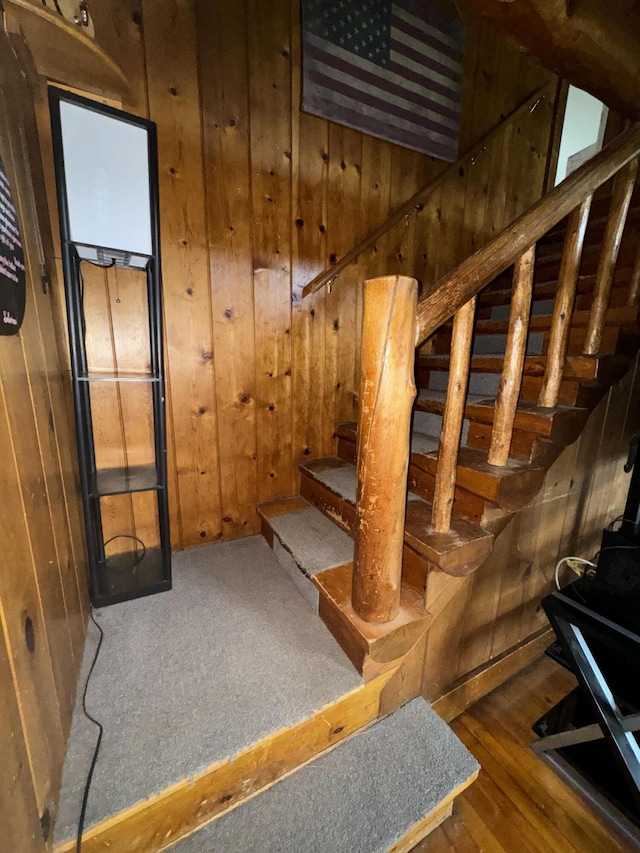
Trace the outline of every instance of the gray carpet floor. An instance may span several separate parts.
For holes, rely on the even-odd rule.
[[[334,853],[385,853],[449,793],[469,778],[480,766],[451,730],[422,699],[416,699],[389,717],[346,741],[331,751],[171,848],[171,853]]]
[[[360,685],[361,679],[319,619],[314,615],[261,536],[232,542],[203,546],[173,555],[174,589],[165,593],[104,608],[95,615],[106,635],[90,684],[87,703],[89,711],[104,724],[105,732],[89,798],[85,828],[234,754],[276,730],[297,723]],[[75,836],[84,785],[96,738],[96,728],[84,718],[78,701],[73,720],[55,834],[56,844]],[[83,664],[85,675],[97,642],[97,631],[91,625]]]

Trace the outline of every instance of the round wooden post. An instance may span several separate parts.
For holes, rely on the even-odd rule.
[[[357,461],[357,496],[352,604],[356,613],[368,622],[387,622],[395,618],[399,611],[408,467],[410,448],[410,426],[412,407],[416,392],[414,376],[417,280],[404,276],[385,276],[365,282],[362,336],[360,403]]]
[[[555,299],[548,347],[545,374],[538,402],[541,407],[553,408],[557,405],[564,371],[564,364],[568,346],[571,323],[580,264],[592,198],[589,196],[575,209],[568,219],[567,230],[561,262],[558,287]]]
[[[614,181],[610,211],[605,229],[595,281],[592,305],[586,332],[584,352],[587,355],[594,355],[598,353],[602,338],[605,318],[610,296],[616,264],[631,198],[638,170],[639,161],[637,157],[621,168]]]
[[[447,393],[440,438],[432,514],[432,526],[436,532],[447,532],[450,528],[455,492],[456,475],[469,373],[476,305],[475,296],[457,311],[454,320],[451,347]]]
[[[511,444],[513,429],[524,369],[532,296],[536,245],[534,244],[515,262],[509,323],[502,374],[496,400],[491,442],[487,460],[489,465],[502,466],[507,465]]]

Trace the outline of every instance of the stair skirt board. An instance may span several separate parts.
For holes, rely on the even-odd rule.
[[[383,720],[355,735],[335,749],[320,757],[170,849],[175,853],[303,853],[381,853],[408,851],[449,814],[451,803],[477,776],[480,766],[454,734],[422,698],[417,698]]]
[[[365,685],[324,624],[310,614],[307,604],[281,568],[265,540],[260,536],[195,548],[174,555],[174,590],[154,596],[118,604],[96,612],[106,636],[88,689],[87,708],[104,726],[105,732],[88,803],[84,834],[95,835],[96,845],[84,842],[83,853],[106,849],[126,851],[127,825],[140,834],[140,814],[154,831],[153,811],[159,824],[178,816],[182,833],[265,784],[378,716],[379,692],[390,677]],[[84,786],[96,739],[96,728],[84,717],[78,700],[72,724],[54,837],[57,849],[72,851]],[[97,631],[88,632],[81,689],[95,648]],[[99,846],[98,839],[108,840],[112,847]],[[135,850],[157,850],[152,843]]]

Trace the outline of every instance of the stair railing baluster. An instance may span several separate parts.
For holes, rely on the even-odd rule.
[[[563,375],[565,358],[567,352],[578,277],[585,236],[592,199],[591,194],[569,215],[558,281],[558,288],[554,304],[547,355],[546,369],[538,401],[538,406],[553,408],[558,402]]]
[[[360,413],[357,444],[357,479],[355,541],[352,593],[352,605],[358,616],[369,622],[388,622],[398,616],[400,601],[411,418],[416,391],[414,375],[417,296],[417,279],[396,275],[367,280],[364,286],[360,395]]]
[[[454,318],[449,369],[448,386],[440,439],[432,515],[432,526],[436,532],[447,532],[450,528],[453,509],[457,465],[468,382],[476,303],[476,298],[474,297],[459,309]]]
[[[521,255],[514,265],[514,272],[509,323],[502,374],[497,396],[490,447],[487,460],[490,465],[504,466],[508,463],[513,428],[524,368],[531,306],[536,245],[534,244]]]
[[[638,158],[636,157],[620,169],[614,180],[610,211],[607,221],[595,280],[593,300],[587,328],[584,351],[585,355],[594,355],[598,353],[602,338],[605,317],[609,302],[614,273],[623,232],[638,170]]]
[[[631,307],[637,304],[640,287],[640,234],[636,234],[637,248],[631,276],[627,301],[627,305]]]

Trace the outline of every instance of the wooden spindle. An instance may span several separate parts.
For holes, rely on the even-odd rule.
[[[613,278],[623,232],[638,169],[638,157],[620,169],[615,178],[610,208],[601,249],[594,288],[593,300],[586,333],[584,354],[593,355],[598,353],[601,342],[606,311],[608,306]]]
[[[531,304],[535,258],[535,245],[525,251],[515,263],[509,323],[502,374],[496,401],[491,441],[488,457],[488,463],[497,466],[506,466],[509,456],[513,427],[522,380],[526,350]]]
[[[417,280],[404,276],[387,276],[366,281],[364,289],[360,398],[357,462],[357,495],[352,603],[356,613],[367,622],[386,622],[395,618],[399,612],[412,406],[416,392],[414,377]]]
[[[573,212],[569,217],[559,275],[558,289],[555,300],[550,333],[545,374],[538,402],[540,407],[555,407],[558,401],[563,374],[564,364],[568,345],[570,328],[578,276],[592,196],[588,196]]]
[[[629,291],[627,299],[627,305],[631,307],[637,304],[640,287],[640,235],[636,235],[637,245],[636,254],[634,260],[634,264],[630,281]]]
[[[455,316],[453,326],[447,395],[440,440],[432,514],[432,526],[437,533],[449,531],[453,507],[457,464],[467,388],[476,303],[475,296],[457,311]]]

